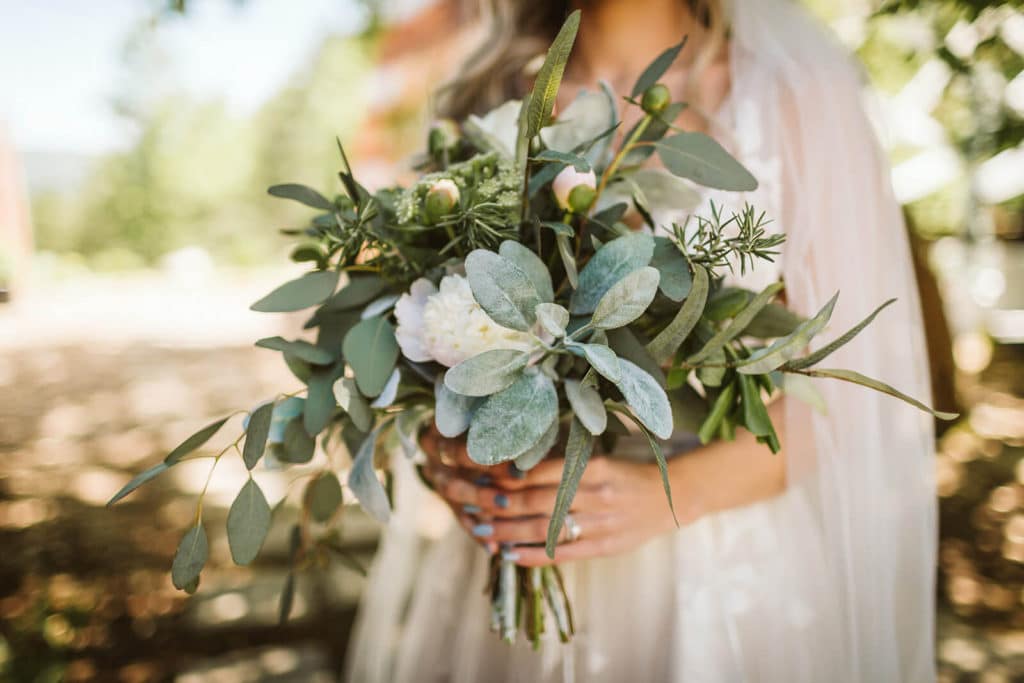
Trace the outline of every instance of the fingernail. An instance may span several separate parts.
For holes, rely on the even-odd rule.
[[[467,504],[462,506],[463,512],[467,514],[478,514],[482,511],[477,505]]]
[[[477,537],[488,537],[493,535],[494,530],[492,525],[488,524],[476,524],[472,529],[472,534]]]
[[[483,474],[475,478],[473,483],[479,486],[488,486],[492,484],[493,480],[490,475]]]
[[[509,504],[509,499],[504,493],[500,493],[495,496],[494,501],[496,506],[502,509],[508,508]]]
[[[501,553],[501,559],[509,561],[516,561],[520,559],[520,555],[516,552],[510,549],[503,549]]]
[[[526,471],[519,469],[514,462],[509,464],[509,472],[512,477],[518,479],[524,479],[527,475]]]

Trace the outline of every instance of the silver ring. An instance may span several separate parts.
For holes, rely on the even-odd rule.
[[[582,535],[582,528],[572,515],[567,513],[564,518],[565,542],[570,543],[574,542],[580,539]]]

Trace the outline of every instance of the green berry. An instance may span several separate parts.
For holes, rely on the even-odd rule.
[[[658,83],[647,89],[643,94],[641,102],[641,106],[644,112],[651,115],[657,115],[664,111],[671,103],[671,94],[669,90],[665,85]]]

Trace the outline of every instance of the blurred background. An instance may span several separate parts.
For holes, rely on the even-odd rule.
[[[368,185],[386,181],[404,157],[422,144],[429,93],[478,36],[473,0],[121,0],[0,2],[0,681],[329,681],[338,675],[363,578],[352,565],[332,565],[301,573],[291,621],[277,626],[278,596],[288,571],[285,523],[279,520],[258,562],[244,570],[232,567],[222,524],[211,523],[211,559],[198,594],[190,598],[172,588],[167,569],[207,470],[179,467],[110,510],[103,504],[123,483],[209,420],[297,385],[276,354],[251,347],[257,337],[296,333],[300,320],[249,313],[247,305],[302,268],[287,261],[288,242],[277,230],[304,222],[304,208],[267,197],[266,186],[291,181],[336,191],[336,134],[346,141],[358,174]],[[1024,12],[1020,0],[805,0],[864,61],[872,80],[877,122],[894,164],[893,183],[906,212],[918,260],[938,407],[962,409],[965,418],[942,433],[936,450],[941,516],[939,651],[941,681],[1024,681]],[[377,528],[354,510],[347,511],[340,543],[365,566],[372,556]],[[222,522],[237,486],[237,473],[226,468],[211,480],[205,516]],[[259,479],[273,504],[291,488],[271,471]]]

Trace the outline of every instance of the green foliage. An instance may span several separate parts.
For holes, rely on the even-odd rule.
[[[271,522],[271,509],[260,487],[250,478],[243,486],[230,507],[227,520],[227,530],[229,545],[233,561],[239,565],[247,565],[255,559],[269,531]]]
[[[513,459],[524,453],[538,442],[558,416],[558,400],[554,383],[548,376],[539,371],[522,375],[509,387],[488,397],[473,416],[469,429],[467,444],[469,457],[478,464],[493,465]]]
[[[454,392],[465,396],[478,397],[488,396],[503,390],[516,381],[529,361],[529,353],[511,349],[494,349],[481,353],[466,360],[451,368],[445,373],[444,382],[447,387]]]
[[[361,321],[346,334],[343,345],[344,356],[353,369],[359,390],[366,396],[377,396],[384,388],[395,366],[399,353],[393,325],[383,317],[374,317]]]

